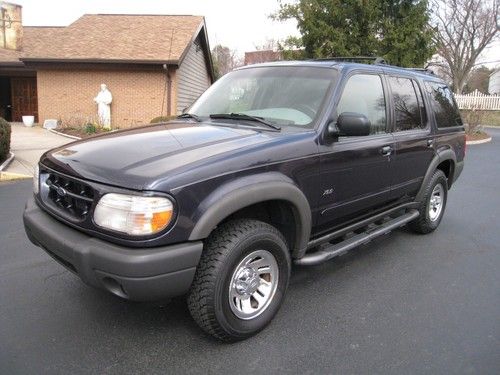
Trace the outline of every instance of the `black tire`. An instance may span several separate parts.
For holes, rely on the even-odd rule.
[[[189,310],[196,323],[207,333],[223,341],[236,341],[245,339],[257,333],[267,326],[279,310],[288,285],[291,267],[291,258],[283,235],[274,227],[266,223],[255,220],[244,219],[227,222],[218,227],[208,238],[187,299]],[[231,282],[237,267],[242,260],[259,250],[265,250],[273,256],[276,262],[274,268],[279,270],[276,289],[267,302],[260,315],[248,320],[241,319],[233,312],[229,296]]]
[[[409,228],[416,233],[425,234],[432,232],[438,227],[443,217],[446,205],[448,190],[447,179],[444,173],[440,170],[436,170],[425,188],[423,198],[418,209],[420,213],[419,217],[413,221],[409,223]],[[438,185],[441,185],[442,189],[442,206],[437,217],[433,218],[430,217],[431,198]]]

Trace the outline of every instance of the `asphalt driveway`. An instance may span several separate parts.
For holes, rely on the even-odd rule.
[[[280,313],[270,326],[256,337],[233,345],[221,344],[202,333],[190,318],[184,301],[178,298],[170,303],[130,303],[86,286],[28,241],[24,234],[21,217],[24,202],[31,193],[30,181],[0,184],[0,374],[62,374],[97,373],[102,374],[151,373],[271,373],[456,374],[500,374],[500,131],[491,129],[492,143],[468,147],[466,166],[461,178],[450,193],[446,214],[440,228],[432,234],[424,236],[411,234],[404,228],[320,266],[294,269],[290,289]]]

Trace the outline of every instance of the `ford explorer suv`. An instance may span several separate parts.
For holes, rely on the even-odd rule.
[[[319,264],[406,224],[417,234],[433,232],[443,219],[449,191],[463,170],[465,150],[464,128],[452,92],[442,80],[423,70],[394,67],[377,60],[372,65],[340,58],[331,60],[270,63],[239,68],[221,78],[175,121],[118,131],[75,142],[46,152],[41,158],[34,177],[34,194],[25,207],[24,224],[29,239],[89,285],[101,288],[121,298],[140,301],[155,300],[186,295],[190,313],[202,329],[222,341],[242,340],[262,330],[278,312],[289,283],[292,263],[305,266]]]

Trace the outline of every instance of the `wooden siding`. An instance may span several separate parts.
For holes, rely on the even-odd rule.
[[[182,110],[192,104],[210,85],[210,80],[202,47],[192,43],[186,55],[177,72],[178,79],[177,102],[177,112],[180,114]]]

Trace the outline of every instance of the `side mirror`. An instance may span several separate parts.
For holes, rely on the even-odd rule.
[[[337,121],[336,126],[341,135],[350,136],[366,136],[370,134],[371,127],[371,123],[365,115],[359,113],[351,112],[344,112],[339,115]]]
[[[328,137],[335,141],[337,140],[340,134],[340,131],[338,127],[337,128],[337,123],[334,121],[330,121],[327,126],[327,133]]]

